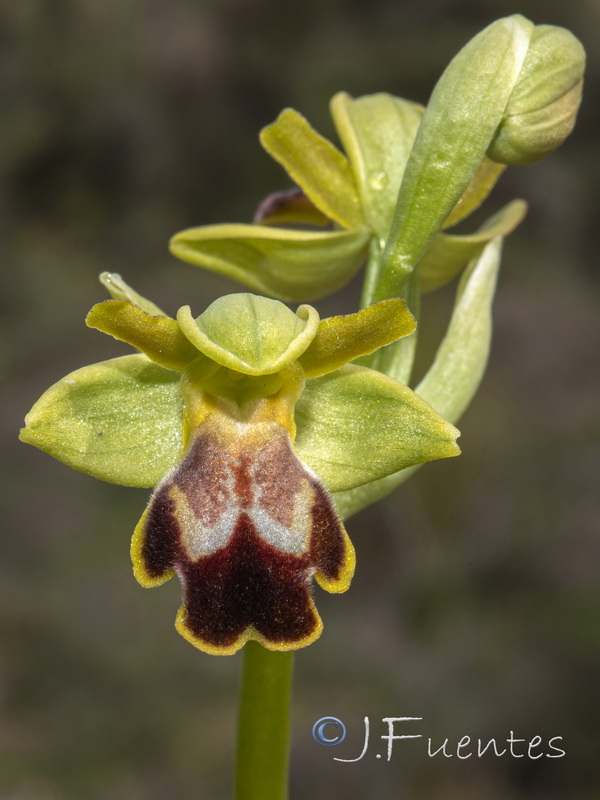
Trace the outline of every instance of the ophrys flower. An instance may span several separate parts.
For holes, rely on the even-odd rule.
[[[271,649],[295,649],[316,640],[323,627],[311,596],[312,577],[328,592],[346,591],[354,571],[354,553],[330,492],[344,491],[424,461],[457,454],[456,430],[407,387],[373,370],[347,363],[414,331],[414,321],[401,299],[386,300],[354,314],[320,320],[315,308],[304,305],[295,313],[278,301],[244,293],[219,298],[195,319],[186,305],[172,320],[127,287],[116,275],[103,278],[116,298],[93,306],[87,324],[133,345],[142,352],[89,366],[70,374],[44,394],[27,417],[21,438],[80,470],[113,483],[157,487],[133,535],[132,554],[135,575],[143,586],[158,586],[176,573],[184,586],[184,601],[175,621],[180,634],[201,649],[214,654],[231,654],[251,638]]]

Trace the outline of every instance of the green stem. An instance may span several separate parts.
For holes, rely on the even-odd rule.
[[[380,242],[376,237],[372,237],[369,247],[369,255],[366,267],[360,303],[361,309],[371,305],[377,286],[381,265],[382,250]]]
[[[370,355],[360,359],[357,363],[372,368],[408,385],[412,371],[417,343],[417,330],[409,336],[382,348]],[[410,310],[418,321],[420,309],[420,296],[417,270],[413,270],[402,290],[389,296],[400,296],[405,299]]]
[[[290,735],[290,700],[293,665],[293,651],[283,652],[269,651],[254,641],[245,644],[241,683],[234,800],[287,800]]]

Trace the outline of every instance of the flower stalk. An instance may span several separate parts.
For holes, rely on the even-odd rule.
[[[235,800],[288,800],[288,774],[290,743],[290,704],[294,656],[293,652],[270,652],[254,642],[249,642],[244,649],[241,678],[234,796]]]

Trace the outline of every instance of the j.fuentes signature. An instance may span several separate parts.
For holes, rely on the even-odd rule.
[[[414,727],[400,727],[400,723],[417,723],[422,721],[422,717],[386,717],[381,720],[387,731],[379,737],[388,744],[385,749],[387,761],[391,760],[395,742],[407,739],[427,739],[427,753],[429,757],[442,756],[448,758],[455,757],[464,760],[474,757],[480,758],[487,753],[497,757],[508,755],[513,758],[527,758],[534,760],[544,757],[549,758],[563,758],[567,752],[560,746],[563,736],[555,736],[546,741],[538,734],[529,739],[516,737],[513,731],[504,739],[491,738],[486,740],[466,735],[454,742],[447,738],[441,744],[422,734],[413,732]],[[333,747],[342,743],[346,737],[346,727],[340,719],[335,717],[322,717],[313,724],[312,734],[315,741],[323,747]],[[350,763],[362,760],[368,752],[370,743],[370,721],[368,715],[364,719],[364,740],[362,750],[356,758],[345,758],[333,757],[337,761]],[[377,752],[374,757],[382,759],[382,753]],[[399,733],[400,729],[411,731],[406,733]]]

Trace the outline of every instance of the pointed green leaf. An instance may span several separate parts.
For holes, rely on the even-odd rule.
[[[147,313],[154,316],[168,316],[155,304],[138,293],[124,281],[120,275],[116,273],[102,272],[98,278],[108,291],[113,299],[128,300],[132,303],[140,308]]]
[[[471,40],[450,63],[435,87],[421,123],[405,172],[383,262],[382,277],[374,299],[402,295],[401,288],[434,236],[438,232],[475,175],[502,119],[511,93],[517,81],[526,56],[534,26],[522,16],[514,15],[494,22]]]
[[[184,370],[192,361],[203,357],[184,335],[176,321],[166,316],[152,316],[128,300],[108,300],[95,305],[86,318],[86,325],[106,333],[137,348],[158,364],[169,369]]]
[[[484,223],[476,233],[468,235],[458,235],[438,234],[426,251],[419,265],[419,278],[421,291],[426,292],[434,290],[444,285],[458,275],[468,262],[479,254],[487,242],[499,235],[506,236],[520,224],[526,214],[527,204],[521,200],[515,200],[507,205]]]
[[[347,229],[361,228],[365,224],[352,173],[345,157],[333,144],[316,132],[300,114],[292,109],[284,109],[274,123],[264,128],[260,134],[260,141],[267,152],[281,164],[295,182],[325,215]]]
[[[297,427],[296,448],[302,460],[320,476],[331,491],[342,491],[395,472],[416,463],[456,455],[460,452],[455,442],[458,432],[410,389],[388,377],[369,369],[352,365],[347,365],[327,375],[308,381],[296,406],[295,415]]]
[[[327,318],[321,321],[316,336],[299,360],[307,377],[314,377],[330,372],[359,357],[373,352],[379,348],[411,333],[416,329],[416,323],[403,300],[394,298],[373,305],[353,314]]]
[[[224,296],[216,300],[197,319],[193,319],[189,306],[180,309],[177,318],[182,331],[195,347],[220,365],[248,375],[260,375],[276,373],[298,359],[316,335],[319,323],[318,311],[308,305],[301,305],[295,314],[280,301],[245,293]]]
[[[403,174],[424,109],[420,105],[383,93],[365,96],[355,99],[345,93],[339,93],[331,100],[331,111],[338,135],[346,153],[353,173],[366,220],[381,238],[385,238],[389,230]]]
[[[487,245],[479,257],[473,261],[465,273],[458,288],[454,309],[447,333],[438,350],[434,363],[415,391],[444,417],[453,423],[457,421],[472,399],[484,373],[489,351],[492,327],[491,308],[500,261],[502,238],[498,237]],[[342,491],[334,496],[340,515],[345,519],[388,494],[413,474],[417,467],[411,467],[400,472],[349,491]]]
[[[258,225],[226,224],[189,229],[176,234],[171,241],[170,248],[172,253],[183,260],[237,280],[254,290],[282,300],[291,301],[312,300],[334,292],[350,280],[363,262],[371,234],[368,229],[349,232],[320,232],[289,230]]]
[[[183,404],[179,388],[180,374],[149,361],[144,355],[136,354],[98,363],[72,372],[45,392],[26,417],[19,439],[39,448],[72,468],[108,482],[137,487],[151,487],[158,483],[176,461],[182,447]]]

